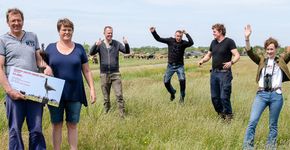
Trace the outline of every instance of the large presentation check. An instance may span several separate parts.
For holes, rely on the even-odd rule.
[[[14,89],[20,92],[25,95],[26,99],[42,103],[47,104],[58,107],[61,97],[65,81],[61,79],[49,76],[43,74],[30,71],[16,67],[11,67],[8,77],[9,82],[13,89]]]

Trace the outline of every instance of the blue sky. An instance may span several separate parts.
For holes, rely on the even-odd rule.
[[[110,24],[114,29],[114,39],[121,41],[123,36],[127,37],[131,47],[152,46],[165,47],[167,46],[154,40],[149,30],[149,26],[155,26],[157,31],[161,37],[172,37],[177,29],[185,29],[192,37],[195,43],[194,46],[208,46],[213,38],[212,33],[211,26],[216,23],[224,23],[227,30],[227,36],[235,40],[238,46],[244,46],[244,40],[243,29],[246,24],[251,24],[253,30],[252,37],[252,45],[262,45],[266,38],[271,36],[279,40],[281,46],[290,45],[290,23],[289,19],[290,9],[290,0],[105,0],[101,1],[97,0],[33,0],[0,0],[0,34],[5,34],[8,30],[6,22],[5,14],[8,8],[15,7],[21,9],[24,13],[25,19],[24,30],[35,32],[38,36],[40,43],[46,44],[57,41],[59,37],[56,28],[57,19],[66,17],[73,21],[75,26],[75,30],[73,38],[74,42],[91,44],[98,39],[103,37],[103,27]]]

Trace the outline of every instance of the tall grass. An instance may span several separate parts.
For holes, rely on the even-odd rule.
[[[140,64],[132,66],[123,62],[121,70],[123,81],[123,91],[126,104],[126,109],[127,115],[125,119],[120,119],[118,115],[118,111],[115,99],[114,92],[111,93],[112,109],[108,114],[103,113],[103,100],[100,88],[99,71],[94,71],[95,82],[97,90],[97,104],[82,109],[81,118],[79,125],[79,149],[84,149],[88,150],[93,149],[191,149],[214,150],[227,149],[225,150],[241,149],[244,135],[248,122],[252,102],[256,93],[257,85],[255,81],[257,66],[246,57],[243,57],[233,68],[233,89],[231,101],[234,113],[234,118],[231,123],[227,123],[218,118],[211,103],[210,97],[209,80],[209,76],[210,62],[201,67],[197,67],[197,60],[193,59],[185,61],[187,87],[186,92],[185,104],[181,106],[178,102],[179,96],[179,83],[175,74],[172,80],[173,86],[177,89],[176,100],[170,103],[169,96],[163,84],[163,76],[167,65],[148,61],[146,66],[141,60]],[[290,147],[290,132],[289,119],[290,115],[289,106],[289,97],[290,87],[289,83],[283,84],[284,103],[279,122],[278,149],[286,149]],[[256,134],[255,145],[257,149],[263,149],[266,142],[268,131],[268,109],[263,114],[257,127]],[[4,106],[0,104],[0,127],[1,141],[0,145],[1,149],[7,149],[8,141],[8,132]],[[43,128],[48,148],[52,150],[51,127],[47,107],[45,107],[43,123]],[[64,126],[62,149],[69,149],[66,133],[66,127]],[[23,137],[27,148],[28,135],[27,128],[24,127]]]

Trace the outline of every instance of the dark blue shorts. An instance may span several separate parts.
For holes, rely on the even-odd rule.
[[[81,104],[80,102],[74,102],[66,101],[62,101],[61,103],[60,101],[59,107],[49,106],[48,106],[50,113],[51,122],[54,123],[58,123],[63,122],[64,111],[65,111],[66,117],[66,122],[74,123],[78,123],[80,118]]]

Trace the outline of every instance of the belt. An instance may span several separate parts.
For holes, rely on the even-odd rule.
[[[223,73],[232,71],[229,69],[211,69],[210,72],[222,72]]]
[[[174,66],[178,65],[182,65],[182,63],[169,63],[169,64]]]
[[[258,87],[258,91],[266,91],[271,92],[275,91],[279,89],[281,90],[281,87],[272,88],[270,89],[266,89],[263,87]]]

